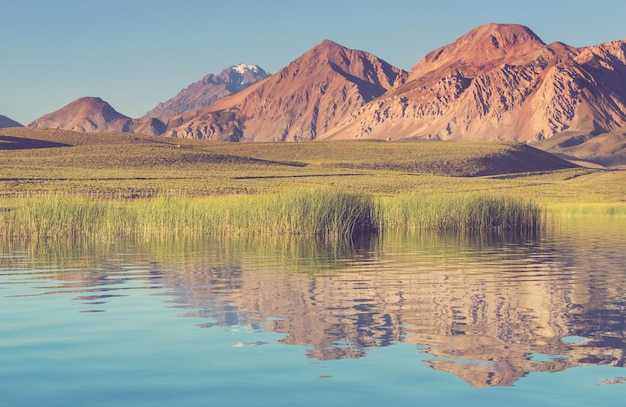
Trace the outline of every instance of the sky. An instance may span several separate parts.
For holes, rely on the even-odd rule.
[[[504,1],[480,0],[390,0],[382,1],[360,0],[240,0],[236,1],[218,0],[0,0],[0,113],[25,125],[84,96],[99,96],[121,113],[134,118],[142,116],[156,105],[173,97],[181,90],[209,73],[217,74],[227,67],[241,63],[257,64],[270,73],[276,72],[326,38],[346,47],[370,52],[397,67],[408,70],[429,52],[452,42],[475,27],[489,22],[522,24],[529,27],[547,43],[558,41],[578,47],[626,39],[626,2],[622,0],[597,0],[585,2],[550,0]]]

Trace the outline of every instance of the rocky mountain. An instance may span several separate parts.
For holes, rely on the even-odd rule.
[[[22,127],[22,124],[19,123],[3,115],[0,115],[0,128],[17,127]]]
[[[270,76],[267,72],[257,65],[239,64],[226,69],[217,75],[209,74],[181,91],[174,97],[165,102],[159,104],[144,116],[148,118],[153,118],[178,115],[185,112],[200,109],[211,105],[248,87]]]
[[[368,139],[389,140],[412,139],[457,140],[511,140],[528,143],[573,159],[591,160],[604,165],[626,164],[626,148],[621,131],[626,125],[626,41],[616,41],[583,48],[575,48],[559,42],[546,44],[527,27],[513,24],[487,24],[476,28],[455,41],[428,54],[407,73],[368,53],[346,48],[326,39],[275,74],[240,90],[249,84],[244,73],[255,69],[248,66],[231,67],[218,76],[209,75],[161,106],[164,116],[154,110],[145,118],[134,120],[119,114],[99,99],[87,98],[79,100],[59,111],[35,121],[31,125],[83,131],[124,131],[178,137],[243,141],[284,141],[342,139]],[[174,114],[201,102],[208,103],[208,87],[223,97],[229,92],[237,92],[206,107]]]
[[[345,48],[329,40],[325,40],[267,79],[205,109],[177,116],[161,119],[168,128],[166,134],[176,137],[186,137],[240,141],[285,141],[312,140],[332,130],[368,103],[404,81],[407,73],[366,52]]]
[[[127,132],[132,131],[133,120],[130,118],[119,113],[106,102],[99,98],[95,97],[85,97],[79,99],[52,113],[45,115],[29,124],[30,127],[34,127],[60,129],[81,132]]]
[[[412,68],[404,85],[394,89],[361,109],[355,118],[326,134],[324,138],[347,139],[361,138],[384,139],[496,140],[503,139],[533,143],[566,131],[583,131],[592,135],[609,132],[626,124],[626,41],[618,41],[585,48],[574,48],[561,43],[544,44],[529,28],[518,25],[488,24],[477,28],[450,44],[430,53]]]

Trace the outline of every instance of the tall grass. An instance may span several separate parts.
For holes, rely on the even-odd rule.
[[[292,190],[279,194],[217,196],[200,198],[164,196],[146,200],[120,201],[92,200],[83,197],[59,194],[18,199],[1,206],[0,215],[0,235],[7,237],[38,237],[92,235],[96,234],[101,236],[130,235],[161,237],[188,234],[211,236],[254,234],[303,234],[346,239],[358,234],[375,231],[377,227],[372,197],[324,188],[303,190]]]
[[[308,235],[334,239],[351,239],[356,236],[382,230],[411,231],[429,230],[462,232],[479,230],[500,231],[514,230],[521,231],[537,230],[541,226],[542,210],[534,204],[519,199],[478,195],[411,194],[375,199],[370,196],[326,188],[287,190],[279,194],[237,195],[205,197],[165,196],[143,200],[95,200],[67,194],[58,194],[9,200],[0,205],[0,234],[4,237],[37,237],[116,236],[175,237],[181,235],[216,236]]]
[[[413,193],[400,195],[389,198],[381,198],[379,202],[380,226],[382,230],[394,230],[412,232],[423,230],[433,230],[458,232],[481,231],[535,231],[540,228],[542,221],[542,209],[538,206],[529,201],[517,198],[470,194],[458,195]]]

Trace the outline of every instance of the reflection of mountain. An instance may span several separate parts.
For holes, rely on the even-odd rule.
[[[370,348],[390,345],[400,341],[413,343],[433,357],[428,362],[431,367],[451,372],[475,386],[509,385],[530,372],[551,372],[581,365],[623,365],[626,306],[623,300],[626,278],[620,268],[625,255],[603,257],[585,250],[585,245],[577,240],[544,240],[530,244],[441,236],[406,243],[386,241],[382,249],[357,251],[347,259],[336,259],[333,263],[343,269],[317,273],[288,272],[299,267],[297,262],[283,264],[276,272],[276,264],[241,259],[235,269],[191,267],[184,272],[162,276],[177,302],[195,310],[186,315],[210,317],[215,324],[264,326],[268,330],[285,334],[284,343],[310,346],[307,356],[321,360],[362,357]],[[581,343],[564,343],[560,338],[575,334],[590,339]]]
[[[158,263],[150,263],[140,278],[165,291],[168,306],[182,309],[181,315],[205,319],[199,326],[250,326],[284,334],[283,343],[310,346],[307,356],[320,360],[363,357],[372,348],[408,341],[428,355],[426,363],[435,369],[451,372],[474,386],[510,385],[530,372],[554,372],[577,366],[605,365],[624,366],[626,320],[626,243],[621,234],[624,225],[595,222],[577,229],[579,235],[567,230],[529,241],[451,236],[424,236],[410,240],[387,237],[379,244],[370,244],[360,248],[326,248],[313,242],[276,241],[263,244],[253,241],[238,245],[225,242],[210,242],[198,247],[175,247],[169,250],[157,245],[149,250],[160,254]],[[120,286],[125,276],[115,272],[115,266],[98,267],[98,278],[72,277],[76,284]],[[571,342],[562,338],[574,335],[585,339]],[[77,295],[81,301],[91,300]]]

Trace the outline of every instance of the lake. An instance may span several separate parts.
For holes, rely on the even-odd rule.
[[[350,244],[323,243],[310,238],[227,239],[212,241],[182,238],[167,241],[45,241],[5,243],[0,250],[0,392],[3,406],[209,406],[461,405],[466,406],[623,406],[626,398],[626,219],[589,218],[558,221],[538,236],[450,235],[437,234],[372,236]]]

